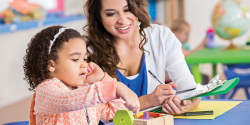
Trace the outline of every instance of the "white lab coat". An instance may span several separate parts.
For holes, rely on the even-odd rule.
[[[145,31],[146,36],[148,40],[148,41],[143,48],[149,52],[145,52],[146,68],[147,70],[151,70],[158,78],[163,83],[164,83],[165,77],[165,70],[168,72],[169,76],[174,83],[177,84],[177,90],[183,90],[196,87],[197,84],[195,83],[193,75],[191,74],[189,69],[186,63],[184,55],[183,55],[181,47],[182,45],[180,42],[172,32],[169,28],[156,24],[151,24],[151,27],[146,28]],[[155,90],[156,86],[160,84],[160,83],[153,79],[148,72],[147,76],[148,80],[148,88],[147,93],[149,94],[153,92]]]

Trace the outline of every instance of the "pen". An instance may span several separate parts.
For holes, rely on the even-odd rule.
[[[156,80],[160,83],[163,84],[150,70],[148,70],[149,74]]]
[[[190,89],[183,90],[181,91],[177,91],[176,94],[180,94],[183,93],[194,90],[197,88],[192,88]],[[163,84],[165,84],[161,82],[149,69],[148,71],[151,76],[152,77],[160,83]]]
[[[202,111],[192,112],[188,112],[178,115],[174,115],[177,116],[191,116],[204,115],[213,115],[213,111],[212,110],[210,111]]]
[[[178,91],[177,90],[176,95],[179,94],[191,91],[196,89],[197,88],[193,88],[184,90],[180,91]]]

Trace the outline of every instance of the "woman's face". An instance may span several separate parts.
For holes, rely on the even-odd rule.
[[[131,13],[130,9],[126,0],[102,0],[102,3],[100,11],[101,20],[104,27],[110,34],[112,34],[115,39],[127,39],[131,37],[134,33],[136,28],[137,28],[138,19],[135,15]]]

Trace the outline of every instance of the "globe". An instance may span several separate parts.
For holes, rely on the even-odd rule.
[[[215,7],[212,16],[212,25],[216,34],[223,39],[230,40],[231,42],[230,46],[226,49],[237,49],[237,45],[236,47],[232,42],[232,38],[233,39],[242,35],[249,29],[250,25],[250,9],[246,4],[239,0],[221,0]]]

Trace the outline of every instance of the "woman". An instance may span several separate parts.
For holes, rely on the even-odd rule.
[[[154,24],[150,24],[150,17],[145,9],[148,4],[145,0],[88,0],[84,7],[87,20],[87,24],[83,29],[86,31],[88,40],[87,45],[91,51],[89,60],[96,63],[106,72],[112,77],[117,78],[131,89],[138,95],[141,107],[141,110],[151,107],[162,105],[162,110],[167,113],[172,114],[180,114],[192,110],[197,107],[200,101],[200,98],[190,100],[180,101],[180,97],[174,95],[176,91],[172,88],[177,88],[177,90],[182,90],[196,87],[196,84],[188,68],[181,50],[181,44],[171,31],[166,27]],[[156,81],[149,75],[148,70],[150,70],[163,82],[165,75],[165,70],[167,70],[171,78],[176,85],[172,83],[163,85]]]

